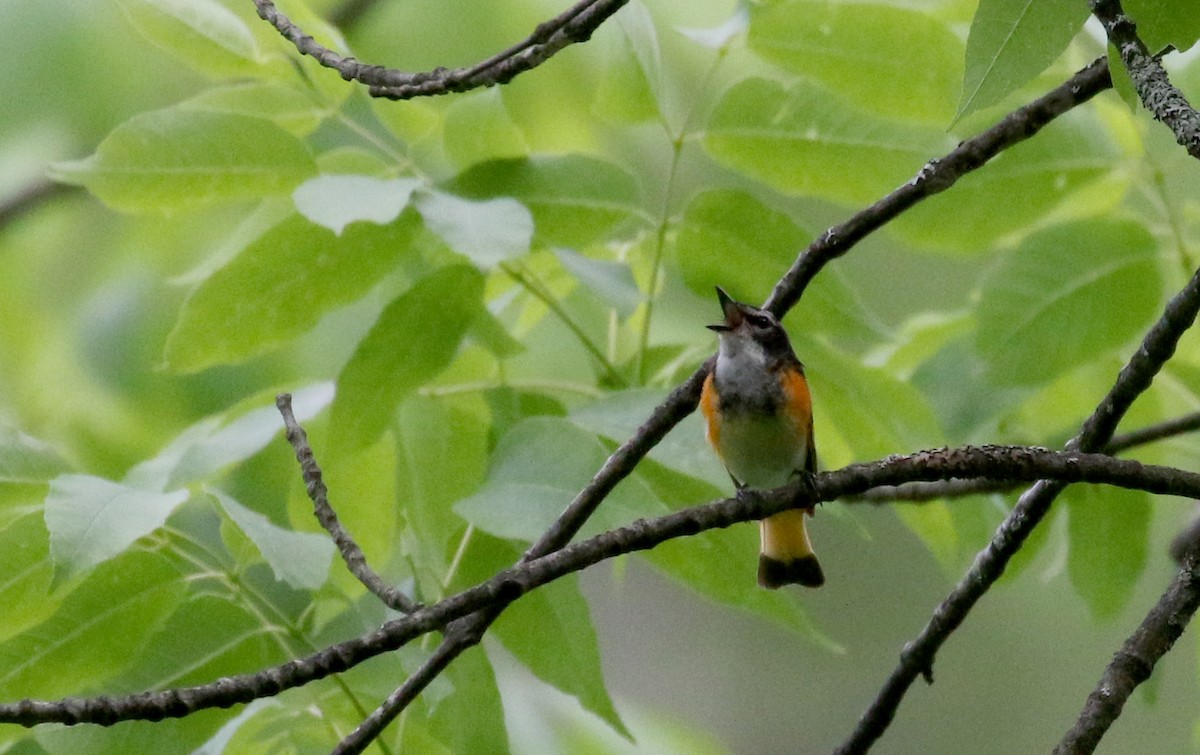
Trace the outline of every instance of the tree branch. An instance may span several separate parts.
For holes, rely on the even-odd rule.
[[[276,404],[285,424],[287,439],[293,448],[301,468],[308,495],[314,505],[314,515],[331,536],[350,572],[373,594],[389,607],[403,613],[411,613],[421,606],[384,580],[367,564],[365,555],[349,533],[343,527],[328,500],[328,491],[305,432],[294,416],[290,394],[285,393],[277,396]]]
[[[1156,118],[1171,129],[1178,143],[1194,157],[1200,159],[1200,115],[1177,88],[1173,86],[1160,63],[1137,35],[1135,23],[1124,11],[1119,0],[1089,0],[1092,13],[1103,25],[1109,41],[1117,50],[1144,105]]]
[[[950,188],[964,175],[982,166],[1004,150],[1033,136],[1058,116],[1111,87],[1108,62],[1103,56],[1082,69],[1060,86],[1029,104],[1008,114],[993,127],[963,142],[944,157],[930,161],[909,182],[841,225],[831,228],[815,240],[777,284],[764,306],[778,316],[788,311],[798,300],[802,292],[826,263],[843,255],[859,241],[923,199]]]
[[[781,316],[799,299],[805,287],[828,262],[846,253],[853,245],[923,199],[951,187],[960,177],[978,168],[1005,149],[1034,135],[1053,119],[1111,86],[1106,59],[1099,58],[1059,87],[1026,106],[1009,114],[992,128],[964,142],[943,158],[929,161],[914,178],[871,207],[859,212],[841,225],[833,227],[810,245],[775,287],[765,306]],[[711,368],[711,359],[678,387],[625,444],[616,451],[541,538],[526,552],[523,561],[548,554],[570,541],[611,490],[634,469],[643,457],[680,421],[695,409],[704,379]],[[501,606],[463,624],[474,636],[481,636],[502,610]],[[389,700],[395,705],[406,705],[410,700],[395,694]],[[444,641],[464,648],[468,647],[449,635]],[[371,715],[385,715],[382,708]],[[422,678],[433,679],[421,671]]]
[[[878,504],[892,502],[918,502],[983,494],[1007,493],[1020,485],[1011,481],[978,478],[974,479],[906,483],[899,486],[876,488],[856,497],[856,501]],[[1112,456],[1135,447],[1170,438],[1200,429],[1200,412],[1196,412],[1114,437],[1101,451]]]
[[[521,73],[533,69],[569,45],[587,41],[600,25],[628,2],[628,0],[582,0],[558,16],[539,25],[529,37],[513,46],[473,66],[455,69],[437,68],[430,71],[411,73],[376,65],[363,64],[352,57],[343,56],[319,44],[284,15],[271,0],[254,0],[260,18],[270,23],[303,54],[313,57],[320,65],[338,71],[343,79],[367,85],[371,96],[399,100],[457,92],[506,83]]]
[[[932,683],[932,664],[937,651],[964,620],[974,605],[1002,574],[1009,561],[1044,516],[1053,501],[1067,484],[1061,480],[1040,480],[1027,490],[952,592],[937,608],[916,639],[904,646],[899,663],[859,721],[854,731],[836,752],[845,754],[866,752],[888,727],[900,702],[918,674]],[[1140,347],[1120,373],[1112,389],[1066,447],[1068,451],[1089,452],[1103,447],[1111,438],[1118,423],[1134,400],[1147,389],[1162,366],[1173,354],[1178,340],[1194,321],[1200,306],[1200,274],[1199,270],[1181,292],[1168,303],[1162,316],[1149,331]]]
[[[1055,755],[1080,755],[1093,752],[1108,729],[1120,715],[1125,703],[1136,687],[1149,678],[1158,660],[1166,654],[1181,635],[1200,605],[1200,569],[1197,562],[1197,553],[1194,548],[1184,562],[1175,579],[1135,632],[1125,641],[1087,699],[1077,721],[1054,750]]]
[[[633,523],[519,564],[478,585],[386,624],[375,631],[257,673],[223,678],[207,685],[139,693],[122,697],[70,698],[57,701],[26,700],[0,706],[0,722],[31,726],[46,722],[111,725],[124,720],[152,720],[185,716],[201,709],[230,706],[269,696],[348,670],[365,660],[399,648],[426,633],[445,628],[453,635],[451,623],[497,612],[526,593],[559,578],[618,555],[649,549],[666,541],[761,518],[786,509],[853,495],[880,485],[895,485],[910,479],[927,480],[983,476],[1024,480],[1047,479],[1108,484],[1161,494],[1200,499],[1200,474],[1101,455],[1008,446],[967,447],[919,452],[818,474],[812,487],[799,481],[771,491],[759,491]],[[447,652],[439,650],[443,668],[453,657]]]

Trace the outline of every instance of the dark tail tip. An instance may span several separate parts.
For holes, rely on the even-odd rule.
[[[811,555],[786,562],[760,555],[758,574],[758,582],[760,586],[769,589],[776,589],[787,584],[799,584],[806,587],[815,588],[824,584],[825,578],[817,558]]]

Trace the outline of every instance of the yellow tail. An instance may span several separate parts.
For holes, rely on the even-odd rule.
[[[768,517],[760,521],[761,544],[758,577],[759,585],[765,588],[775,589],[787,584],[798,584],[809,587],[820,587],[824,582],[824,576],[808,535],[805,521],[806,509],[791,509]]]

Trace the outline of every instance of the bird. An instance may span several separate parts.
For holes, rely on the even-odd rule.
[[[812,401],[804,368],[794,351],[786,332],[773,313],[735,300],[719,287],[715,288],[724,317],[723,322],[706,326],[720,336],[716,362],[703,384],[699,406],[706,422],[706,436],[739,492],[747,488],[766,489],[781,486],[798,477],[812,477],[816,470],[816,451],[813,434]],[[816,588],[826,580],[807,531],[806,516],[813,516],[813,507],[784,510],[760,521],[761,544],[757,576],[759,586],[773,590],[791,583]]]

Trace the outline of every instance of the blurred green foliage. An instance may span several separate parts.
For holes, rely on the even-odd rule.
[[[429,603],[511,564],[673,384],[712,353],[713,284],[758,302],[815,234],[912,177],[925,164],[1105,51],[1081,26],[1083,3],[1026,16],[1009,0],[698,2],[634,0],[593,36],[502,88],[409,102],[376,101],[292,49],[241,0],[50,2],[0,3],[5,102],[0,118],[0,202],[47,175],[87,190],[55,195],[0,227],[0,641],[4,699],[127,692],[199,683],[262,668],[377,626],[385,614],[342,569],[316,527],[271,397],[294,391],[340,516],[379,572]],[[914,210],[820,275],[787,321],[813,383],[822,467],[962,442],[1057,444],[1074,432],[1168,297],[1200,262],[1200,172],[1153,123],[1106,94]],[[0,740],[36,752],[326,751],[433,649],[426,643],[250,708],[109,729],[0,729]],[[367,61],[413,70],[469,64],[508,46],[560,9],[550,1],[378,3],[350,30],[322,22],[333,2],[290,0],[279,7],[323,43]],[[1130,600],[1152,545],[1154,498],[1090,489],[1068,497],[1066,526],[1038,536],[1039,549],[1066,549],[1066,576],[1096,617],[1115,616]],[[511,658],[625,735],[629,731],[606,688],[587,600],[572,578],[517,603],[494,628]],[[696,593],[836,649],[846,638],[822,630],[793,595],[754,587],[754,532],[747,526],[674,542],[639,558]],[[500,752],[509,744],[491,650],[470,650],[383,738],[387,747],[418,752]],[[692,417],[603,506],[589,533],[721,496],[730,489]],[[893,508],[947,575],[962,570],[1010,502],[1000,496]],[[1200,408],[1200,345],[1185,340],[1161,390],[1138,404],[1129,424],[1145,425]],[[1185,48],[1196,42],[1195,12],[1182,0],[1145,16],[1148,39]],[[638,720],[648,746],[696,752],[709,746],[698,733]],[[1138,451],[1140,459],[1196,467],[1200,444],[1183,438]],[[818,520],[870,534],[853,509],[829,505]],[[629,747],[571,728],[553,747]],[[1197,99],[1195,57],[1173,71]],[[864,575],[885,570],[865,555],[853,563]]]

